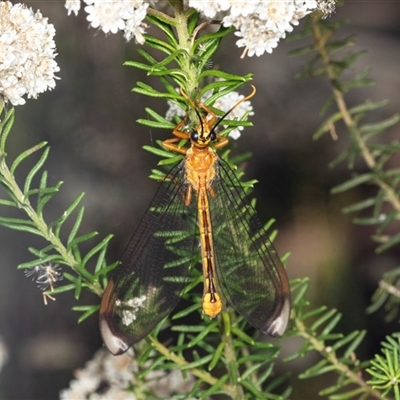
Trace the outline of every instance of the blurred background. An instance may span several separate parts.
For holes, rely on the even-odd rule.
[[[330,196],[329,189],[350,177],[344,164],[332,170],[327,165],[347,143],[347,134],[338,127],[338,142],[327,135],[315,143],[311,136],[322,121],[318,113],[331,92],[325,78],[299,81],[293,77],[302,69],[305,59],[288,57],[287,53],[300,44],[282,42],[271,55],[242,59],[233,36],[225,40],[213,59],[214,67],[236,74],[253,73],[257,94],[252,100],[255,114],[252,118],[255,127],[246,129],[237,143],[235,151],[251,151],[254,156],[248,163],[246,178],[259,180],[255,193],[262,222],[274,217],[279,234],[275,243],[280,254],[291,252],[287,267],[290,278],[310,276],[311,284],[308,296],[315,306],[325,304],[339,309],[344,314],[338,329],[346,333],[356,329],[368,329],[368,334],[358,354],[361,359],[370,357],[379,350],[379,343],[387,334],[397,329],[397,323],[385,324],[383,311],[367,316],[365,310],[383,272],[398,265],[400,256],[394,249],[378,257],[374,253],[375,244],[369,239],[373,229],[351,225],[351,217],[341,214],[341,208],[365,197],[364,187],[340,195]],[[126,43],[121,34],[107,36],[89,28],[82,9],[77,17],[68,16],[62,1],[29,1],[28,6],[39,10],[55,25],[60,79],[55,90],[42,94],[40,98],[16,109],[16,121],[8,143],[9,160],[28,148],[44,140],[51,144],[51,152],[45,167],[49,172],[49,185],[64,180],[60,193],[47,206],[47,219],[52,220],[61,214],[81,192],[85,192],[85,216],[80,233],[98,231],[100,239],[111,233],[115,236],[109,248],[108,263],[118,259],[158,186],[147,177],[159,159],[142,149],[143,145],[170,137],[171,133],[144,127],[134,122],[139,118],[146,118],[145,106],[164,114],[168,107],[161,101],[130,92],[137,81],[156,82],[142,72],[122,65],[127,60],[139,60],[134,42]],[[0,227],[0,334],[8,351],[8,360],[0,375],[0,399],[56,399],[60,390],[68,386],[75,369],[82,367],[102,345],[95,315],[80,325],[70,307],[77,305],[71,293],[57,296],[57,300],[44,306],[40,289],[15,266],[31,259],[28,246],[39,248],[44,244],[39,238]],[[400,102],[400,3],[392,2],[347,0],[331,19],[351,18],[352,24],[342,31],[342,36],[356,34],[356,48],[369,51],[358,63],[355,73],[370,64],[377,85],[349,93],[349,104],[357,104],[368,98],[373,100],[390,99],[391,103],[377,118],[381,119],[398,111]],[[296,382],[292,399],[313,399],[324,382],[315,381]],[[81,304],[98,303],[97,297],[84,294]],[[283,368],[304,370],[304,364],[286,364]],[[398,135],[397,126],[387,136]],[[247,94],[250,87],[244,87],[242,93]],[[0,187],[0,196],[5,197],[4,190]]]

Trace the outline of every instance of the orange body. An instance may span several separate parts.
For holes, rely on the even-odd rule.
[[[213,243],[213,237],[209,206],[209,193],[212,197],[211,184],[216,175],[215,164],[218,158],[214,150],[209,146],[210,140],[210,130],[208,127],[213,125],[216,119],[215,115],[209,108],[200,103],[200,108],[204,109],[207,113],[213,115],[210,121],[201,121],[196,130],[199,135],[199,139],[195,141],[185,132],[180,131],[181,127],[185,124],[186,118],[174,129],[173,133],[176,137],[163,142],[164,146],[173,151],[185,154],[185,177],[189,185],[187,193],[185,195],[185,203],[189,205],[194,190],[197,196],[198,217],[200,233],[200,239],[204,285],[202,307],[204,314],[212,318],[216,317],[222,310],[221,296],[217,292],[217,286],[215,270],[215,261]],[[179,147],[174,143],[181,139],[191,139],[191,147],[187,149]],[[228,139],[221,137],[217,137],[216,148],[222,147],[228,143]]]

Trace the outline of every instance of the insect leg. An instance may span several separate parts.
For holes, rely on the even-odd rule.
[[[173,129],[173,135],[181,139],[189,139],[190,137],[191,136],[187,133],[180,130],[186,123],[187,121],[187,113],[186,115],[182,121]]]
[[[217,135],[217,138],[215,143],[214,144],[215,148],[218,149],[219,149],[225,146],[229,143],[229,139],[226,137],[221,136]]]
[[[171,139],[167,139],[162,142],[163,146],[169,150],[176,152],[180,154],[186,155],[187,151],[187,149],[183,147],[180,147],[176,144],[174,144],[182,139],[179,138],[169,138]]]

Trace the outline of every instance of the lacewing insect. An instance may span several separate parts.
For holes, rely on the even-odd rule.
[[[100,329],[103,340],[111,353],[120,355],[152,331],[158,323],[175,308],[188,281],[190,269],[194,264],[200,248],[204,282],[202,305],[203,313],[212,318],[218,315],[226,302],[254,327],[273,337],[282,336],[287,326],[290,314],[290,290],[286,272],[256,213],[231,167],[217,155],[216,151],[228,144],[228,139],[216,134],[216,128],[235,107],[255,94],[255,86],[253,92],[239,102],[220,118],[207,106],[199,102],[195,103],[181,89],[181,93],[195,111],[199,120],[196,129],[190,134],[181,130],[187,122],[188,114],[173,130],[174,137],[163,142],[165,148],[183,155],[184,159],[175,166],[164,179],[122,257],[121,262],[113,274],[103,295],[100,311]],[[190,148],[178,146],[182,139],[190,141]]]

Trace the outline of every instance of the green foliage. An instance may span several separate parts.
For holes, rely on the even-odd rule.
[[[381,351],[383,355],[375,355],[375,358],[371,362],[371,366],[366,370],[373,378],[367,382],[373,387],[381,391],[383,397],[393,392],[395,400],[400,400],[400,394],[399,388],[400,376],[399,355],[400,347],[400,333],[396,333],[391,336],[388,336],[385,341],[381,343],[382,349]]]
[[[335,400],[356,398],[365,399],[372,397],[380,398],[379,394],[363,380],[360,374],[369,364],[357,359],[355,352],[366,335],[366,331],[354,331],[346,335],[332,332],[342,317],[335,309],[328,309],[324,306],[309,310],[309,304],[305,296],[309,283],[308,279],[292,281],[293,309],[294,323],[287,336],[300,336],[303,340],[301,348],[286,358],[287,362],[303,357],[308,353],[317,351],[322,359],[299,375],[299,379],[308,379],[334,372],[338,375],[336,382],[332,385],[320,391],[319,395]]]
[[[334,400],[375,398],[384,399],[393,392],[398,400],[400,335],[394,335],[382,344],[382,353],[369,362],[357,359],[356,351],[366,334],[364,330],[343,334],[334,331],[342,315],[335,310],[324,307],[311,308],[306,298],[309,279],[292,281],[293,306],[291,327],[282,339],[269,344],[229,308],[212,321],[201,314],[201,295],[202,273],[193,270],[195,276],[183,295],[186,307],[160,323],[151,335],[135,347],[139,367],[136,378],[143,381],[152,371],[172,371],[178,368],[187,376],[195,376],[195,383],[189,393],[173,395],[171,399],[197,398],[206,399],[219,395],[234,399],[290,399],[292,389],[287,383],[288,374],[278,375],[274,370],[274,361],[280,354],[282,343],[293,337],[301,338],[301,347],[284,358],[287,363],[313,352],[319,355],[318,360],[299,375],[299,379],[309,379],[328,374],[337,378],[335,383],[321,390],[318,395]],[[353,222],[365,225],[378,225],[373,239],[380,244],[376,251],[381,252],[399,243],[400,235],[387,235],[388,228],[399,218],[400,206],[398,195],[399,170],[386,166],[400,146],[397,140],[387,144],[380,141],[385,131],[400,120],[397,115],[375,123],[365,122],[369,112],[378,110],[387,103],[367,101],[360,105],[348,107],[344,96],[349,90],[371,84],[368,67],[347,81],[341,77],[364,52],[350,52],[343,55],[342,49],[354,44],[354,37],[336,40],[333,35],[344,23],[332,23],[316,17],[310,20],[298,38],[313,36],[315,43],[297,50],[292,54],[312,56],[301,77],[327,76],[332,85],[332,95],[323,106],[322,115],[332,112],[313,136],[317,139],[329,132],[335,137],[335,123],[343,121],[349,132],[349,144],[331,165],[346,161],[353,176],[333,189],[331,193],[339,193],[365,184],[377,188],[374,194],[343,209],[347,213],[362,213]],[[45,141],[23,152],[7,165],[6,141],[11,129],[14,117],[13,109],[6,113],[1,110],[0,137],[0,181],[8,197],[0,200],[0,205],[12,210],[12,216],[0,216],[0,225],[39,236],[46,242],[42,249],[28,248],[33,258],[18,267],[26,270],[46,264],[64,266],[63,281],[46,291],[49,296],[71,291],[78,301],[83,289],[100,295],[107,282],[107,276],[118,263],[107,264],[106,254],[111,235],[97,243],[85,254],[81,254],[80,245],[96,237],[97,232],[81,233],[84,211],[82,194],[54,221],[46,222],[46,205],[61,188],[62,182],[48,187],[48,174],[43,169],[50,150]],[[125,64],[146,71],[149,76],[157,76],[164,89],[157,89],[144,82],[138,82],[133,92],[165,100],[181,107],[193,124],[199,121],[180,89],[198,104],[207,92],[206,104],[220,117],[225,113],[212,107],[218,99],[251,80],[251,74],[239,76],[207,67],[222,39],[233,30],[222,27],[216,32],[200,35],[203,24],[199,24],[199,15],[192,10],[185,12],[177,6],[174,18],[159,13],[148,16],[148,22],[162,31],[163,39],[146,35],[146,43],[160,59],[144,48],[137,50],[144,61],[130,61]],[[391,318],[397,316],[400,296],[399,270],[395,269],[384,275],[369,311],[385,304]],[[171,131],[181,119],[177,116],[171,122],[153,110],[145,108],[150,119],[139,119],[139,124]],[[172,153],[164,148],[160,140],[153,146],[144,146],[146,150],[161,158],[159,165],[169,167],[182,159],[182,155]],[[16,181],[15,174],[22,162],[35,157],[37,161],[20,184]],[[80,314],[79,323],[98,311],[98,305],[80,305],[72,308]],[[246,115],[240,120],[226,120],[221,135],[226,135],[237,126],[250,126]],[[232,165],[240,164],[250,156],[244,153],[233,158],[229,150],[224,150],[220,156]],[[150,389],[138,385],[130,389],[140,398],[152,399],[156,397]],[[158,338],[166,328],[176,333],[176,340],[166,346]],[[363,159],[368,171],[361,173],[353,172],[358,161]],[[151,177],[158,180],[165,178],[165,172],[153,168]],[[241,182],[249,192],[256,181]],[[362,375],[369,372],[371,379],[367,382]],[[240,179],[244,170],[237,168],[237,174]],[[67,220],[72,222],[69,231],[65,225]],[[277,234],[274,230],[270,235],[272,240]],[[383,211],[388,204],[391,212]],[[265,228],[271,228],[272,219]],[[331,111],[335,103],[338,110]]]
[[[379,287],[375,292],[372,298],[372,304],[367,308],[367,312],[371,313],[384,306],[386,313],[386,321],[392,321],[398,316],[400,304],[400,281],[399,277],[400,273],[400,268],[394,268],[384,274],[379,282]]]
[[[280,349],[276,345],[255,339],[247,334],[248,327],[241,318],[230,312],[223,312],[222,316],[214,320],[201,316],[201,295],[192,289],[202,283],[202,275],[198,272],[197,280],[193,281],[193,287],[186,289],[185,299],[189,300],[191,305],[174,315],[171,322],[170,329],[178,334],[176,343],[165,346],[155,339],[155,334],[149,336],[147,342],[149,347],[142,348],[143,354],[140,358],[140,365],[151,365],[145,373],[158,369],[165,370],[173,370],[177,368],[191,374],[196,377],[196,383],[190,392],[186,394],[186,398],[206,399],[216,395],[224,395],[236,399],[288,399],[291,392],[290,386],[285,388],[285,376],[274,376],[273,369],[273,360],[278,356]],[[153,349],[158,351],[160,355],[154,355]],[[281,392],[280,396],[272,393],[277,391]],[[197,321],[191,323],[195,314]],[[163,321],[158,329],[168,322]],[[177,396],[170,398],[175,399],[182,398]]]
[[[374,195],[356,203],[348,206],[344,209],[344,213],[358,213],[363,214],[354,219],[355,224],[366,225],[377,225],[376,234],[371,238],[378,243],[377,252],[382,252],[400,242],[400,235],[391,235],[385,233],[393,222],[400,217],[400,202],[397,195],[400,172],[397,168],[390,167],[388,163],[400,150],[399,142],[395,139],[388,143],[384,135],[386,131],[398,122],[400,118],[398,114],[378,122],[370,122],[369,114],[380,109],[388,103],[384,101],[375,102],[368,100],[359,105],[349,107],[346,102],[345,93],[354,88],[360,88],[374,84],[368,76],[371,69],[367,68],[349,79],[343,78],[343,73],[354,66],[354,63],[365,53],[361,51],[342,51],[354,45],[354,38],[351,36],[344,39],[335,39],[336,30],[343,26],[343,22],[333,23],[315,18],[309,20],[302,37],[306,34],[314,35],[316,39],[315,45],[303,47],[293,52],[292,55],[303,54],[312,55],[301,77],[327,76],[332,86],[332,95],[326,102],[322,109],[321,115],[325,115],[335,104],[337,108],[321,125],[314,135],[315,140],[330,132],[332,136],[336,140],[335,124],[342,120],[348,129],[349,139],[348,144],[331,164],[332,168],[341,162],[346,161],[349,170],[353,171],[358,161],[362,160],[369,172],[361,173],[353,172],[350,179],[332,189],[332,193],[340,193],[354,188],[360,185],[372,185],[377,188]],[[391,211],[385,210],[388,205]]]
[[[238,88],[252,79],[252,74],[241,76],[228,73],[214,69],[208,69],[210,59],[217,49],[223,37],[232,32],[232,28],[225,28],[221,25],[218,32],[197,37],[199,33],[198,21],[199,17],[198,13],[193,12],[186,18],[186,14],[176,16],[176,18],[167,22],[162,17],[148,16],[149,22],[155,25],[164,33],[165,41],[145,34],[146,44],[150,47],[168,55],[164,60],[158,62],[150,53],[143,49],[138,49],[138,53],[142,56],[145,62],[127,61],[125,65],[145,70],[149,76],[158,76],[166,91],[162,92],[143,82],[137,82],[137,86],[133,88],[134,92],[147,96],[165,99],[185,110],[187,109],[187,101],[179,92],[180,87],[191,97],[196,98],[199,102],[206,93],[210,95],[204,103],[211,106],[215,101]],[[153,110],[146,108],[147,113],[151,120],[139,119],[138,122],[148,127],[164,129],[171,131],[175,127],[173,123]],[[241,126],[251,126],[250,122],[246,122],[246,114],[241,121],[224,121],[225,130],[219,134],[226,136],[235,128]],[[189,116],[194,122],[199,123],[197,118],[190,109]],[[224,113],[220,110],[214,109],[220,116]],[[157,151],[147,146],[146,150],[155,152]],[[166,151],[165,157],[171,157],[170,153]]]
[[[46,161],[50,150],[45,141],[24,151],[11,162],[11,168],[7,164],[6,141],[12,127],[14,119],[14,112],[12,108],[9,112],[3,112],[4,117],[0,124],[0,181],[8,198],[0,198],[0,205],[8,208],[11,212],[4,216],[0,216],[0,224],[8,228],[37,235],[44,239],[45,243],[44,248],[38,249],[31,247],[27,249],[33,255],[32,259],[19,265],[18,268],[28,270],[37,271],[36,282],[45,288],[50,287],[44,294],[44,299],[68,291],[74,291],[74,297],[78,300],[81,294],[82,289],[86,288],[99,295],[102,291],[100,281],[110,269],[114,268],[117,264],[107,265],[105,258],[107,247],[113,235],[109,235],[98,243],[84,255],[81,254],[80,245],[96,236],[97,232],[79,234],[84,214],[84,207],[80,204],[84,194],[79,195],[74,202],[53,221],[47,222],[45,218],[45,207],[59,191],[62,181],[53,186],[48,186],[47,182],[48,174],[45,170],[38,176]],[[36,156],[37,160],[26,176],[22,186],[16,181],[15,173],[24,161]],[[98,310],[98,305],[78,306],[74,309],[84,314],[79,318],[80,322]],[[71,267],[73,274],[63,271],[64,282],[59,284],[57,275],[53,268],[56,264]],[[65,222],[69,219],[73,221],[72,227],[68,233],[65,227]],[[17,215],[10,217],[10,213]]]
[[[350,36],[344,39],[336,39],[335,34],[346,22],[330,22],[316,17],[309,20],[303,32],[296,38],[302,38],[312,35],[316,43],[308,45],[294,51],[292,55],[307,54],[310,58],[301,77],[326,76],[331,84],[332,94],[323,106],[321,116],[331,112],[314,135],[314,139],[318,139],[329,132],[334,140],[338,140],[335,124],[342,121],[347,130],[349,140],[344,148],[334,161],[329,164],[332,168],[342,162],[346,162],[351,174],[348,180],[331,189],[332,194],[341,193],[361,186],[368,187],[368,196],[361,200],[344,208],[343,213],[356,213],[357,215],[353,220],[355,224],[376,226],[372,240],[378,243],[376,252],[381,253],[400,243],[400,233],[393,234],[395,224],[400,218],[400,203],[399,194],[400,170],[393,167],[391,162],[399,153],[400,147],[398,139],[389,140],[385,133],[399,121],[400,115],[396,114],[377,122],[370,122],[376,112],[386,105],[388,101],[377,101],[365,100],[362,104],[349,106],[345,95],[352,89],[365,87],[374,83],[368,76],[371,69],[367,68],[349,78],[344,78],[344,72],[354,68],[354,63],[365,53],[361,51],[348,51],[349,47],[355,44],[354,36]],[[368,311],[374,311],[386,302],[389,319],[397,315],[399,300],[399,292],[398,267],[385,274],[378,289],[373,297],[373,303]],[[362,164],[363,173],[357,172],[355,167]],[[375,188],[372,194],[371,187]]]

